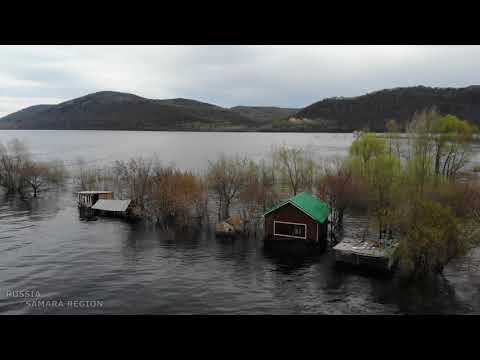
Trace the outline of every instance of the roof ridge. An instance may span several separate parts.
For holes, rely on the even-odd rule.
[[[280,202],[262,214],[265,215],[280,208],[288,203],[296,207],[310,217],[315,220],[320,222],[324,222],[328,217],[331,211],[327,204],[317,198],[311,194],[305,191],[303,191],[293,196],[286,200]]]

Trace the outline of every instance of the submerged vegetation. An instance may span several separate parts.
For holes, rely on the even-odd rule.
[[[66,179],[67,173],[63,162],[57,161],[42,162],[33,160],[31,155],[26,145],[17,139],[15,139],[5,145],[0,142],[0,187],[8,194],[20,194],[23,198],[30,194],[34,197],[37,197],[38,193],[49,188],[62,185]]]
[[[480,188],[467,178],[468,174],[460,174],[470,159],[473,136],[478,130],[467,122],[450,115],[444,116],[432,110],[416,114],[408,125],[406,142],[399,138],[395,122],[390,120],[387,127],[391,131],[384,136],[363,132],[351,145],[349,156],[343,165],[351,169],[355,184],[364,188],[361,192],[364,196],[363,201],[377,231],[379,240],[395,240],[398,244],[398,250],[395,254],[405,272],[414,276],[437,273],[441,273],[445,265],[454,257],[465,254],[474,244],[478,236],[478,219]]]
[[[396,245],[394,254],[404,272],[413,276],[442,273],[444,267],[451,259],[464,254],[477,244],[480,221],[480,186],[469,178],[475,174],[464,170],[472,155],[472,143],[478,130],[467,122],[451,115],[442,115],[434,110],[417,113],[406,127],[406,136],[400,133],[400,126],[392,118],[385,123],[389,133],[379,135],[365,131],[358,132],[345,158],[327,159],[316,158],[311,148],[294,148],[283,145],[272,148],[269,156],[258,160],[246,157],[223,155],[211,162],[202,174],[181,170],[172,165],[165,165],[155,158],[133,158],[127,161],[117,161],[110,166],[97,167],[77,158],[72,178],[76,190],[113,190],[116,198],[132,199],[134,215],[159,223],[164,227],[177,226],[183,228],[199,226],[214,212],[216,220],[224,220],[235,213],[243,218],[245,228],[256,233],[262,223],[262,214],[282,199],[306,190],[326,202],[332,210],[330,221],[331,233],[342,232],[344,214],[351,209],[366,213],[368,229],[377,237],[379,246]],[[5,146],[0,144],[0,186],[8,193],[31,194],[35,198],[39,192],[64,182],[67,175],[63,162],[34,162],[26,146],[17,139]]]

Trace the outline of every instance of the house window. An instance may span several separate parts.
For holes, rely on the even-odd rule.
[[[274,235],[281,236],[289,237],[306,239],[306,224],[293,223],[277,221],[274,221]]]

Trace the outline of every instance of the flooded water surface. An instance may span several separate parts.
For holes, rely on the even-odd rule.
[[[217,240],[211,232],[185,233],[165,232],[154,226],[142,224],[132,224],[114,218],[99,218],[95,221],[84,221],[80,216],[70,189],[41,194],[39,199],[26,201],[4,196],[0,196],[0,314],[337,314],[480,313],[480,252],[476,251],[448,265],[444,276],[428,283],[406,284],[395,278],[380,277],[336,268],[330,252],[322,254],[303,247],[287,248],[265,247],[261,239]],[[139,155],[156,155],[165,163],[174,163],[182,169],[200,170],[221,154],[243,154],[258,158],[266,155],[272,146],[281,144],[310,146],[319,157],[345,156],[353,134],[193,133],[169,132],[77,131],[0,131],[0,143],[17,137],[28,144],[35,157],[42,159],[59,158],[71,166],[79,155],[91,163],[102,164]],[[348,216],[345,221],[347,232],[356,233],[363,219],[357,216]]]

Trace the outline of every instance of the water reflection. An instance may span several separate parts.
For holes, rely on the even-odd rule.
[[[175,229],[166,231],[153,224],[129,223],[122,219],[99,217],[92,221],[80,214],[70,191],[43,192],[38,199],[23,199],[0,195],[0,313],[71,313],[126,314],[138,313],[169,314],[284,314],[474,313],[480,313],[479,287],[480,252],[473,253],[470,262],[460,258],[446,268],[445,277],[426,283],[405,282],[396,277],[388,278],[360,272],[337,268],[331,252],[322,253],[311,247],[264,244],[261,238],[217,239],[209,226],[201,231],[186,232]],[[228,149],[235,153],[247,152],[260,156],[274,143],[304,144],[313,139],[315,150],[327,155],[336,155],[347,150],[351,135],[313,134],[242,134],[238,142],[239,134],[213,134],[222,141],[212,143],[211,134],[147,133],[121,132],[117,134],[130,146],[120,149],[102,141],[110,135],[88,132],[83,136],[75,131],[70,138],[67,131],[53,138],[46,131],[37,144],[33,138],[41,133],[24,131],[22,135],[31,136],[31,145],[43,154],[51,147],[70,161],[77,156],[75,144],[79,144],[78,151],[82,153],[87,149],[87,160],[105,159],[106,164],[116,158],[124,159],[144,153],[151,154],[157,150],[168,161],[175,160],[181,168],[203,168],[207,160],[215,158],[217,150]],[[106,306],[101,309],[33,309],[26,307],[23,300],[5,297],[5,291],[10,288],[39,289],[43,299],[72,299],[103,300]],[[356,214],[346,216],[346,237],[362,237],[364,219]],[[198,140],[205,145],[200,152],[172,146],[175,141],[189,144],[198,150]],[[185,141],[187,135],[197,141]]]
[[[376,281],[371,281],[372,294],[376,302],[380,303],[397,305],[399,313],[428,314],[438,314],[459,313],[464,312],[467,308],[458,302],[454,288],[450,282],[443,276],[436,276],[428,279],[412,281],[401,277],[397,275],[392,280]]]
[[[98,218],[95,213],[91,208],[78,208],[79,218],[80,221],[94,221],[98,220]]]
[[[300,242],[291,241],[281,242],[283,241],[276,242],[273,241],[269,242],[264,242],[264,246],[262,248],[262,253],[265,258],[275,265],[275,270],[288,275],[296,272],[320,261],[320,260],[324,254],[319,247],[306,245]]]
[[[3,225],[11,226],[1,235],[11,237],[0,241],[3,250],[0,254],[3,266],[0,279],[1,288],[14,287],[39,288],[46,299],[70,298],[101,299],[106,302],[106,308],[101,310],[75,310],[75,313],[312,313],[461,313],[478,311],[474,301],[459,301],[454,285],[446,278],[434,282],[409,284],[396,278],[390,279],[350,270],[337,268],[331,252],[324,253],[317,247],[297,242],[264,242],[258,238],[217,239],[211,229],[187,231],[171,228],[167,230],[155,224],[130,223],[121,218],[99,217],[94,222],[84,221],[75,205],[55,197],[47,197],[31,204],[18,199],[7,199],[2,205],[7,211],[0,216]],[[67,309],[30,309],[17,299],[7,299],[0,293],[0,312],[15,313],[73,313]],[[14,226],[26,228],[20,232],[14,230]],[[51,217],[45,220],[44,213]],[[42,224],[34,230],[35,224]]]
[[[6,220],[10,220],[10,222],[19,222],[27,219],[21,216],[26,216],[29,221],[39,221],[46,220],[55,216],[62,208],[56,198],[56,193],[49,193],[44,196],[36,198],[25,197],[21,197],[17,195],[3,194],[0,195],[0,221],[4,220],[6,225]]]

